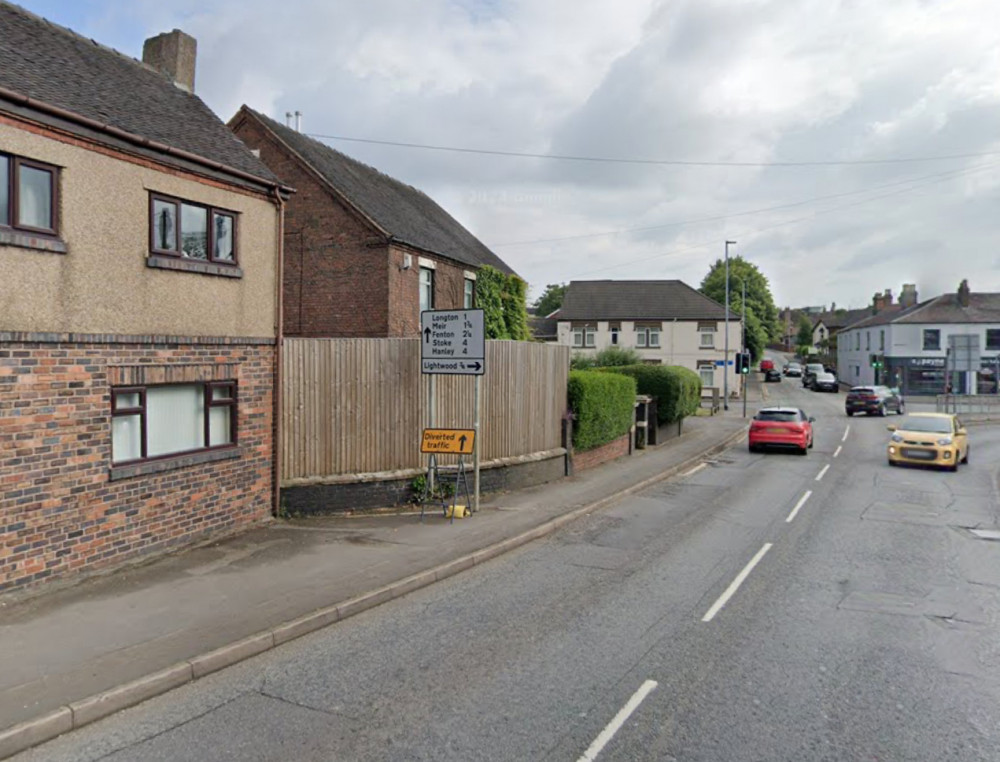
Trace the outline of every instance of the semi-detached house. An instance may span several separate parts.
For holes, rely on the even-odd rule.
[[[603,280],[599,281],[571,281],[558,314],[558,342],[584,354],[592,354],[609,347],[635,348],[645,363],[683,366],[698,373],[704,387],[725,388],[724,367],[728,358],[728,386],[731,392],[738,389],[734,357],[742,345],[742,324],[738,315],[732,314],[728,323],[729,358],[725,357],[726,313],[723,306],[679,280],[648,280],[626,281]]]
[[[275,379],[281,206],[288,190],[194,94],[195,40],[177,31],[146,41],[143,64],[5,2],[0,2],[0,555],[0,592],[84,570],[106,568],[192,541],[237,530],[268,517],[272,508]]]

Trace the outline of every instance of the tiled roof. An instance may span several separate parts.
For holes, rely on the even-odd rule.
[[[830,311],[822,313],[815,318],[813,322],[814,328],[820,320],[829,330],[839,330],[867,318],[871,315],[871,307],[858,308],[860,309]]]
[[[251,175],[269,184],[276,183],[276,178],[198,97],[181,89],[144,64],[4,1],[0,0],[0,87],[88,119],[204,158]],[[0,110],[5,101],[0,96]]]
[[[667,320],[676,318],[680,320],[725,320],[725,307],[678,280],[655,280],[623,281],[603,280],[599,281],[572,281],[569,285],[557,319],[562,320]],[[730,312],[730,319],[740,319],[737,314]]]
[[[426,194],[377,170],[243,105],[241,111],[260,122],[283,143],[297,154],[335,190],[386,233],[401,242],[473,267],[488,265],[506,273],[513,273],[512,269]]]
[[[957,293],[947,293],[919,305],[891,322],[908,324],[923,323],[985,323],[1000,324],[1000,293],[969,293],[969,306],[961,306]]]

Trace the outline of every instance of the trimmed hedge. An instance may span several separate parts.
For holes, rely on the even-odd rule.
[[[620,374],[636,379],[638,393],[654,397],[657,402],[657,424],[671,423],[695,414],[700,405],[701,387],[701,380],[697,373],[687,368],[678,366],[648,365],[637,365],[605,368],[604,372]]]
[[[570,371],[568,386],[569,405],[576,417],[573,434],[573,448],[582,451],[592,449],[612,441],[629,432],[633,422],[636,391],[636,381],[621,375],[591,371]]]

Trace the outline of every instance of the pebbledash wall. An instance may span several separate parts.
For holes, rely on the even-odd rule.
[[[0,144],[9,153],[58,167],[58,246],[20,236],[0,236],[0,507],[0,594],[75,572],[105,570],[177,546],[236,531],[271,516],[273,488],[273,426],[278,210],[266,190],[243,186],[91,142],[74,135],[0,115]],[[112,463],[112,388],[200,383],[212,381],[235,382],[236,444],[118,465]],[[157,268],[149,260],[150,192],[229,210],[237,216],[238,269],[228,276]]]
[[[197,538],[232,532],[268,517],[271,508],[274,342],[268,338],[249,345],[246,340],[113,336],[0,334],[0,441],[4,441],[4,454],[0,461],[0,592],[84,570],[92,571],[191,542]],[[121,466],[111,466],[111,388],[116,386],[236,380],[238,393],[238,444],[234,447]]]

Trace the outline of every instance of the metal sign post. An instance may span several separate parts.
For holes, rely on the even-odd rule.
[[[480,491],[480,378],[485,372],[485,344],[484,311],[480,309],[463,309],[459,310],[429,310],[421,312],[421,373],[430,376],[429,426],[433,427],[436,423],[434,416],[434,376],[439,375],[470,375],[474,377],[474,397],[472,451],[474,476],[474,492],[471,509],[478,511]]]

